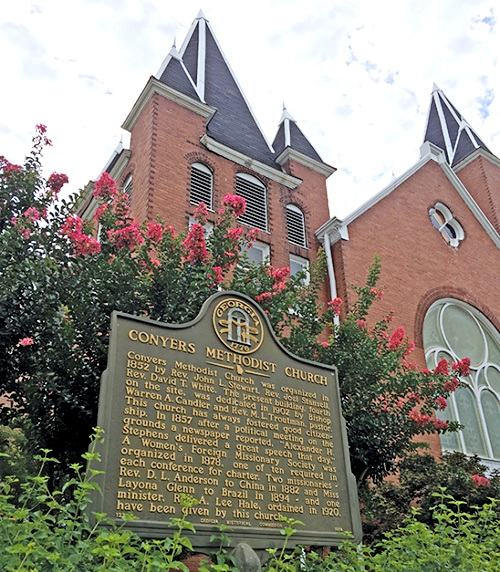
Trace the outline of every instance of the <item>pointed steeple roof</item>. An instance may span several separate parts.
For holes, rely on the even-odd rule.
[[[284,165],[288,160],[292,159],[327,176],[331,175],[336,169],[324,163],[317,152],[302,132],[293,117],[283,104],[283,111],[277,133],[273,142],[273,147],[276,152],[276,160],[280,165]]]
[[[207,126],[207,135],[219,143],[275,168],[274,151],[267,141],[227,61],[204,14],[201,10],[192,25],[179,52],[173,48],[165,60],[156,76],[164,84],[190,97],[217,109]]]
[[[491,152],[464,118],[451,103],[442,91],[434,83],[428,114],[424,142],[429,142],[444,150],[448,165],[453,166],[467,157],[477,149],[481,148],[490,153]]]
[[[322,159],[297,125],[296,121],[283,104],[283,111],[277,133],[273,142],[273,147],[278,155],[288,147],[305,155],[317,161],[322,162]]]

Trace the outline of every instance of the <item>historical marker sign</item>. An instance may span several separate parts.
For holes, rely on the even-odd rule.
[[[185,325],[170,325],[118,313],[113,313],[108,366],[102,381],[98,424],[105,429],[105,440],[102,450],[105,474],[101,479],[102,497],[95,498],[92,508],[120,521],[124,513],[129,512],[137,516],[126,526],[145,536],[166,536],[169,519],[181,516],[180,493],[187,493],[201,502],[191,509],[190,520],[198,531],[192,539],[194,546],[210,546],[209,538],[219,524],[231,526],[233,540],[249,542],[253,548],[273,547],[282,543],[280,515],[296,518],[304,523],[292,540],[298,544],[331,545],[344,540],[347,531],[359,541],[361,532],[356,486],[350,470],[346,432],[342,417],[335,369],[297,358],[286,351],[276,340],[261,311],[250,299],[235,293],[222,293],[209,298],[197,319]]]

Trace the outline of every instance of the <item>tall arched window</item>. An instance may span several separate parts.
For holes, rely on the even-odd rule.
[[[246,173],[239,173],[236,177],[236,194],[246,199],[246,210],[245,214],[239,217],[239,221],[243,223],[263,231],[268,231],[267,204],[267,190],[265,186],[260,180],[253,176]]]
[[[449,400],[446,410],[437,412],[438,417],[445,420],[456,420],[465,427],[457,433],[445,433],[440,436],[443,450],[460,451],[467,454],[477,454],[492,466],[500,467],[500,395],[500,334],[484,315],[468,304],[452,299],[444,299],[433,304],[426,314],[423,329],[423,341],[428,367],[433,369],[442,358],[453,361],[468,356],[471,360],[471,376],[460,379],[461,383]]]
[[[305,220],[304,215],[300,208],[292,204],[286,206],[287,236],[290,243],[300,247],[306,247],[306,237]]]
[[[193,163],[191,166],[190,193],[190,203],[197,205],[201,202],[204,202],[208,209],[213,210],[213,176],[212,172],[208,167],[201,163]]]

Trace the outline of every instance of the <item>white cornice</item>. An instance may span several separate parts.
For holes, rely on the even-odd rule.
[[[478,205],[451,167],[446,163],[440,165],[445,174],[449,180],[456,189],[468,207],[496,246],[500,249],[500,236],[485,214]]]
[[[324,242],[324,238],[327,234],[331,246],[340,239],[349,240],[348,229],[346,224],[341,220],[335,217],[334,217],[325,223],[315,232],[315,236],[322,242]]]
[[[421,148],[421,159],[402,175],[393,181],[386,187],[346,217],[343,221],[333,218],[317,230],[315,234],[320,239],[327,233],[330,237],[331,245],[341,238],[348,238],[348,225],[387,196],[431,160],[436,162],[450,182],[464,201],[467,206],[496,246],[500,249],[500,235],[480,208],[454,171],[448,164],[442,150],[427,141]],[[500,161],[482,150],[478,150],[478,153],[490,160],[495,159],[497,165]]]
[[[247,167],[259,174],[265,177],[275,181],[293,190],[302,183],[301,179],[284,173],[265,164],[255,160],[248,156],[218,142],[207,135],[203,135],[199,141],[209,150],[236,163]]]
[[[169,87],[155,78],[151,77],[122,125],[123,128],[130,132],[135,124],[139,116],[147,104],[154,95],[158,94],[200,115],[206,119],[210,119],[215,113],[216,109],[203,103],[199,102],[188,96]]]
[[[327,177],[336,171],[336,168],[316,160],[300,152],[289,147],[286,147],[276,159],[277,164],[284,165],[289,160],[293,160]]]
[[[462,169],[475,160],[479,157],[483,157],[484,158],[494,165],[500,168],[500,159],[494,155],[482,148],[478,148],[464,159],[453,167],[454,172],[458,173]]]

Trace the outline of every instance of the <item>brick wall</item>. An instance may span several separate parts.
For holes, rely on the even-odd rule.
[[[430,161],[389,195],[349,225],[349,240],[336,244],[333,250],[339,296],[352,301],[355,293],[348,289],[348,284],[363,284],[375,253],[381,257],[382,265],[380,285],[387,286],[383,301],[374,304],[370,319],[375,321],[391,310],[395,310],[394,326],[402,325],[409,336],[417,345],[412,361],[416,361],[420,369],[426,367],[422,343],[422,326],[426,311],[433,302],[447,296],[467,302],[485,314],[498,328],[500,324],[500,298],[498,294],[498,277],[500,273],[500,252],[436,163]],[[450,247],[430,222],[428,211],[437,201],[444,203],[464,228],[465,237],[457,249]],[[432,451],[436,454],[441,454],[438,436],[431,441]],[[499,177],[500,169],[493,174]]]

